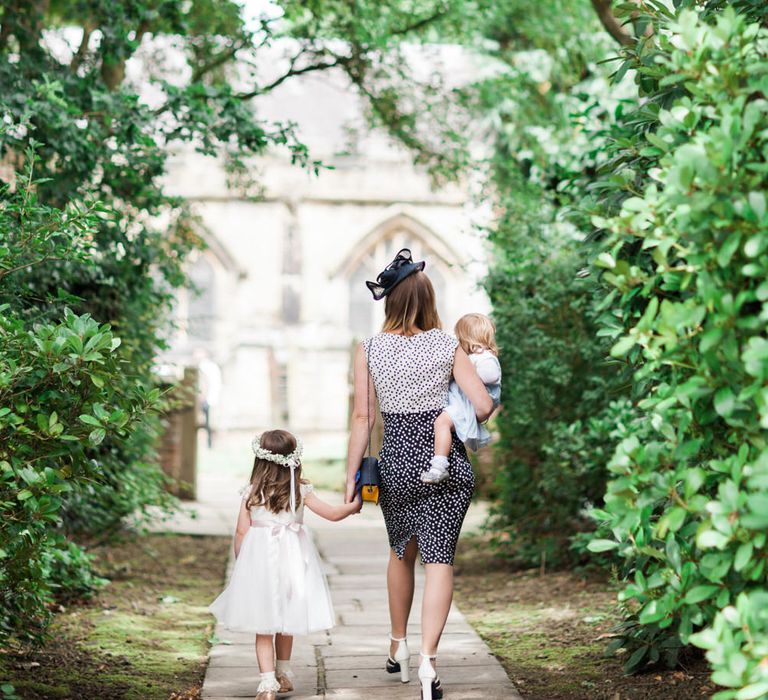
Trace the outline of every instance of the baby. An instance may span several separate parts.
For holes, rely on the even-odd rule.
[[[438,483],[449,476],[449,468],[448,456],[452,441],[452,428],[466,446],[476,451],[490,442],[490,434],[486,428],[478,423],[473,405],[455,382],[451,381],[448,393],[448,404],[441,414],[436,418],[434,426],[435,438],[435,454],[431,460],[431,467],[421,474],[422,481],[431,484]],[[499,405],[501,386],[501,369],[497,356],[498,351],[495,341],[495,327],[491,319],[480,313],[473,313],[462,316],[457,322],[454,330],[462,349],[466,352],[493,400],[494,409]]]

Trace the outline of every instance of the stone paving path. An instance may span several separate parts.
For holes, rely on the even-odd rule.
[[[329,631],[295,639],[292,662],[296,692],[282,697],[298,700],[397,700],[401,698],[416,700],[420,697],[417,678],[420,604],[423,587],[423,567],[417,566],[417,586],[409,634],[411,653],[411,683],[401,684],[398,674],[388,675],[383,669],[388,643],[389,624],[385,583],[385,574],[388,551],[383,521],[378,507],[366,503],[362,513],[339,523],[328,523],[308,511],[305,517],[324,561],[337,617],[337,625]],[[515,700],[520,698],[500,665],[454,604],[441,642],[438,666],[447,700]],[[204,700],[229,700],[254,697],[259,677],[252,634],[229,632],[218,624],[214,632],[218,641],[212,648],[203,689]],[[201,500],[184,507],[194,507],[200,514],[196,521],[182,514],[171,522],[157,525],[151,529],[233,536],[238,505],[237,483],[226,479],[211,482],[200,488]],[[465,532],[482,522],[483,512],[473,506],[465,522]],[[235,562],[231,550],[226,575],[227,581]],[[337,494],[324,494],[331,503],[341,497]]]

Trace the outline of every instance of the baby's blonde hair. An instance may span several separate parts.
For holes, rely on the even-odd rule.
[[[454,329],[456,335],[463,350],[468,354],[474,354],[487,348],[495,355],[499,355],[495,339],[496,328],[494,323],[489,317],[479,313],[470,313],[461,317],[457,322]]]

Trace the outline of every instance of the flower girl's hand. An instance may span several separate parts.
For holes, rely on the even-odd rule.
[[[355,496],[351,504],[352,508],[350,512],[353,514],[358,513],[362,510],[363,503],[361,494],[358,492]]]
[[[347,481],[345,492],[345,496],[344,503],[349,504],[353,502],[356,498],[357,487],[355,481]],[[361,505],[362,508],[362,502]]]

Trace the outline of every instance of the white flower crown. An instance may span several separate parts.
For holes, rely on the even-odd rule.
[[[258,434],[253,438],[251,446],[256,457],[262,459],[273,462],[286,467],[297,467],[300,463],[300,459],[303,453],[303,444],[300,438],[296,438],[296,447],[293,452],[287,455],[273,452],[261,446],[260,441],[263,434]]]

